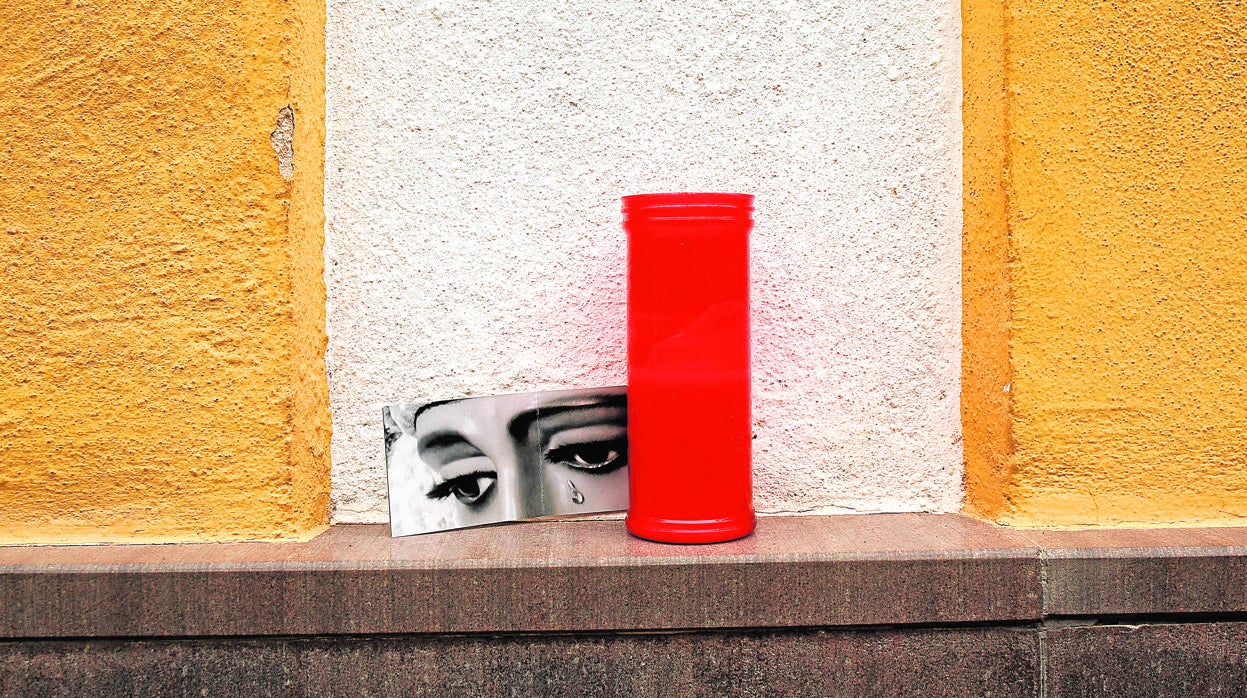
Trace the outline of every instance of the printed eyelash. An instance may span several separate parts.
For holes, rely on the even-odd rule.
[[[496,479],[497,474],[491,471],[478,471],[454,477],[438,484],[426,493],[427,499],[437,500],[446,499],[455,493],[456,488],[460,487],[466,483],[473,483],[479,478],[483,477]]]
[[[615,471],[627,464],[627,438],[619,438],[599,442],[577,443],[567,444],[554,448],[547,452],[546,457],[547,462],[554,463],[564,463],[575,468],[596,474],[603,474]],[[582,454],[586,449],[601,449],[605,451],[613,451],[616,455],[607,462],[600,465],[591,465],[581,460],[577,464],[577,456]]]

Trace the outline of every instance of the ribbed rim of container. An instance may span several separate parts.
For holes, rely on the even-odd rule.
[[[622,197],[622,210],[625,215],[640,215],[648,217],[700,217],[708,215],[714,217],[748,215],[753,211],[754,196],[750,194],[715,192],[669,192],[632,195]]]

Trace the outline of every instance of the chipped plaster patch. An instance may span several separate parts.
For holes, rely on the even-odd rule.
[[[278,112],[275,129],[270,136],[270,142],[278,158],[279,172],[283,179],[288,182],[292,180],[294,166],[293,162],[294,152],[293,146],[294,128],[294,115],[290,106],[285,106]]]

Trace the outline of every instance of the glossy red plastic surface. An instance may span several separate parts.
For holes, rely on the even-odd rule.
[[[629,242],[628,281],[628,395],[630,500],[626,528],[636,536],[664,543],[713,543],[751,534],[756,523],[752,503],[749,302],[749,237],[753,197],[745,194],[670,193],[629,196],[623,198],[624,226]]]

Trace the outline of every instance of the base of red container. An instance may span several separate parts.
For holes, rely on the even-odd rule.
[[[746,516],[707,520],[673,520],[636,517],[630,513],[626,519],[627,530],[634,536],[655,542],[685,544],[701,544],[725,542],[745,537],[752,533],[756,526],[756,516],[751,512]]]

